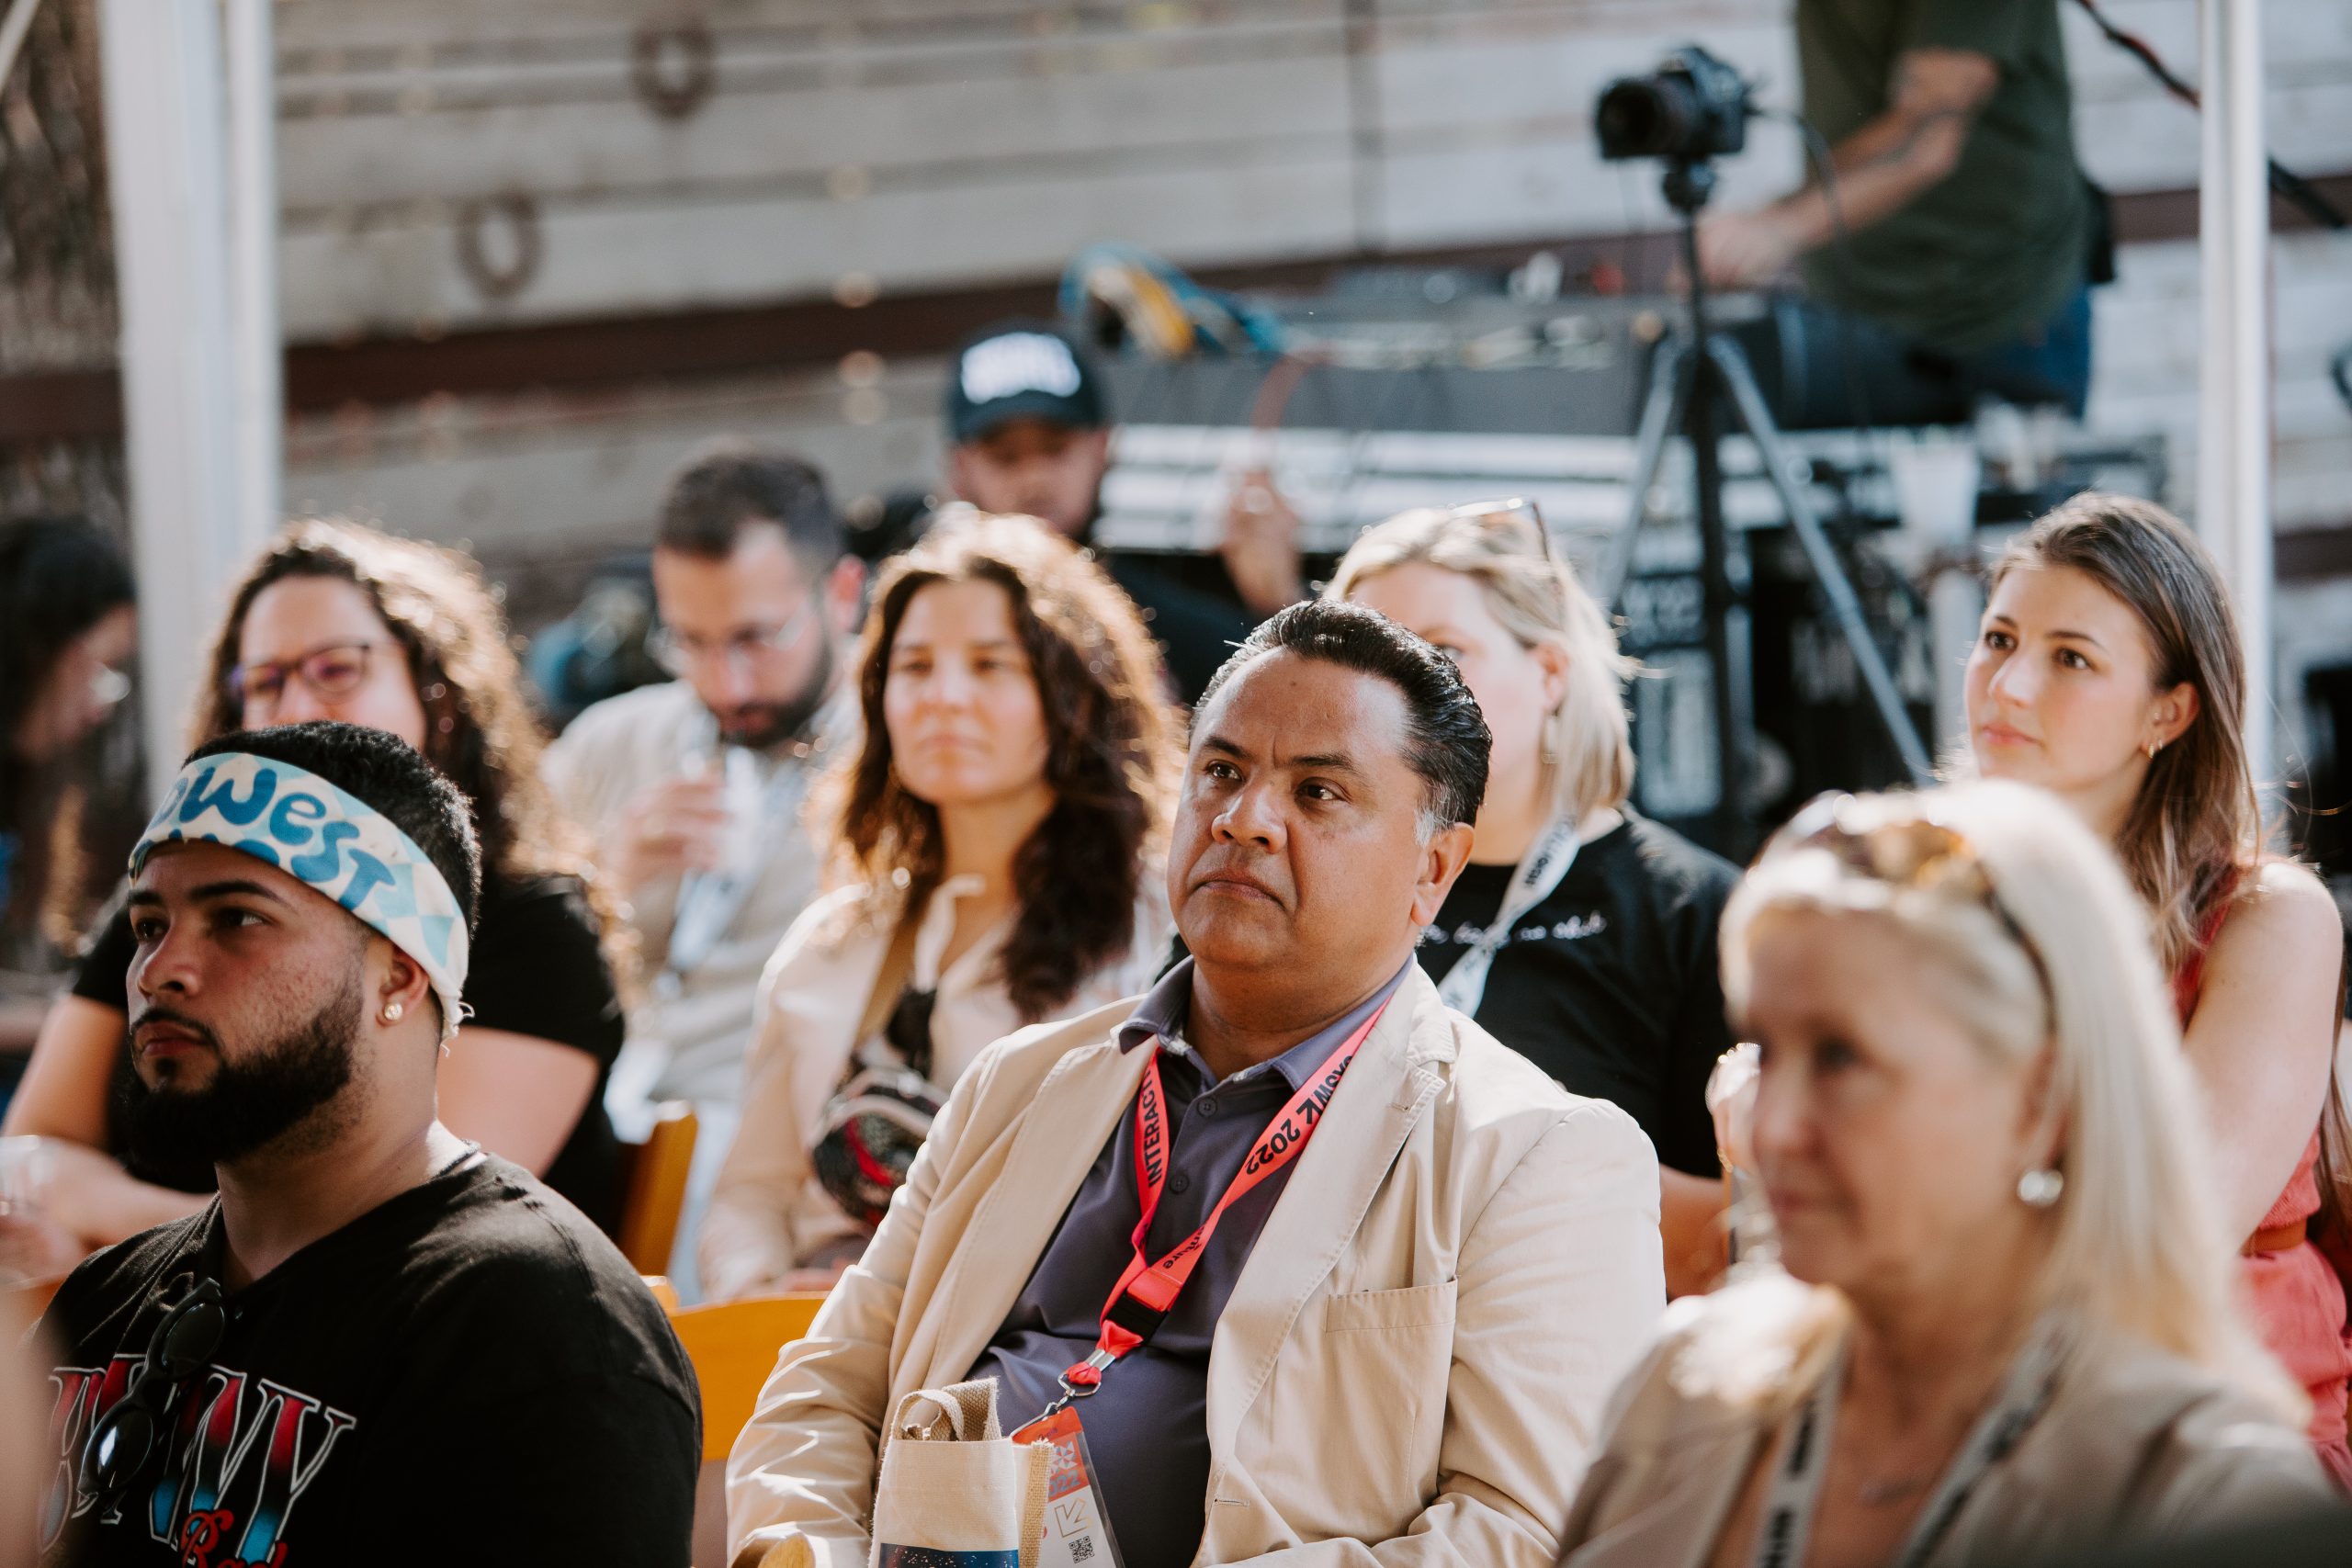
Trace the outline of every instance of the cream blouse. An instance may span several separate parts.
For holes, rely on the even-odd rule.
[[[842,1211],[815,1175],[809,1153],[824,1107],[842,1080],[892,933],[888,922],[857,919],[856,907],[867,895],[863,886],[838,890],[809,906],[784,936],[763,972],[742,1091],[741,1122],[695,1240],[700,1278],[708,1299],[720,1302],[776,1288],[786,1273],[832,1243],[864,1236],[864,1227]],[[910,985],[934,992],[933,1082],[947,1090],[989,1044],[1033,1021],[1016,1014],[997,967],[1015,916],[1007,914],[943,971],[939,962],[953,934],[956,905],[983,887],[980,877],[950,877],[933,895],[915,935]],[[1061,1010],[1070,1016],[1145,990],[1166,956],[1171,925],[1159,877],[1148,873],[1127,954],[1083,981]]]

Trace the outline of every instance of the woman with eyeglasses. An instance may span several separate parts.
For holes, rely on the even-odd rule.
[[[499,609],[469,562],[453,553],[345,522],[294,524],[239,582],[209,659],[191,729],[192,745],[237,730],[329,718],[385,730],[416,748],[467,795],[476,810],[485,875],[467,999],[472,1011],[438,1068],[441,1119],[462,1136],[533,1170],[608,1231],[618,1222],[618,1148],[601,1100],[605,1077],[620,1046],[624,1023],[606,939],[616,927],[538,774],[539,743]],[[124,1051],[127,973],[136,942],[118,914],[85,957],[74,991],[51,1011],[4,1131],[55,1140],[47,1214],[85,1251],[198,1209],[213,1185],[211,1170],[126,1168],[117,1122],[137,1085]]]
[[[2268,850],[2245,737],[2245,658],[2225,587],[2210,556],[2180,523],[2149,502],[2097,493],[2075,497],[2018,538],[1996,562],[1965,689],[1974,771],[2049,788],[2114,848],[2153,917],[2156,952],[2167,975],[2211,1138],[2216,1195],[2265,1338],[2312,1401],[2312,1438],[2339,1484],[2352,1491],[2346,1408],[2352,1358],[2345,1282],[2322,1248],[2352,1247],[2352,1138],[2334,1066],[2344,976],[2342,920],[2317,877]]]
[[[854,669],[865,739],[820,784],[811,817],[845,886],[802,914],[770,961],[747,1070],[741,1121],[696,1240],[701,1285],[713,1299],[826,1284],[861,1252],[955,1081],[989,1043],[1027,1024],[1071,1015],[1143,990],[1165,954],[1171,925],[1157,870],[1178,766],[1158,654],[1134,606],[1090,557],[1030,519],[947,513],[915,548],[884,567]]]
[[[1612,1100],[1641,1122],[1660,1157],[1662,1229],[1669,1292],[1704,1290],[1723,1266],[1721,1169],[1703,1089],[1714,1062],[1729,1045],[1717,976],[1715,926],[1737,874],[1729,864],[1630,808],[1634,765],[1623,683],[1633,669],[1600,608],[1555,554],[1531,502],[1501,502],[1402,513],[1365,532],[1345,554],[1326,593],[1377,609],[1448,653],[1476,697],[1493,737],[1489,781],[1470,857],[1419,952],[1445,999],[1577,1094]]]
[[[1732,1010],[1761,1052],[1749,1143],[1779,1235],[1778,1264],[1745,1262],[1735,1283],[1682,1309],[1613,1400],[1610,1427],[1564,1531],[1565,1562],[1580,1567],[2002,1563],[2323,1503],[2328,1486],[2299,1433],[2304,1400],[2238,1314],[2218,1190],[2140,906],[2102,843],[2044,793],[1989,782],[1934,793],[1819,800],[1771,841],[1730,903],[1722,939]]]
[[[65,964],[60,942],[89,910],[80,907],[74,832],[85,795],[76,775],[88,741],[130,687],[119,670],[130,655],[136,631],[132,577],[120,547],[103,528],[81,517],[44,516],[0,521],[0,1083],[13,1085],[37,1031],[55,974]]]

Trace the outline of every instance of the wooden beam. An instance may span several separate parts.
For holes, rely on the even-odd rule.
[[[285,395],[289,412],[321,412],[348,404],[399,406],[438,393],[464,396],[750,373],[829,364],[857,349],[890,356],[938,354],[992,321],[1016,315],[1050,315],[1056,304],[1053,282],[1030,282],[878,299],[854,309],[829,300],[461,332],[435,337],[381,337],[288,346]],[[1513,266],[1540,248],[1560,255],[1571,281],[1614,268],[1613,283],[1632,291],[1662,289],[1672,250],[1670,235],[1645,232],[1379,254],[1353,254],[1201,272],[1200,281],[1216,288],[1314,290],[1348,269],[1370,266]],[[110,436],[121,432],[119,391],[112,367],[0,375],[0,443]],[[2115,198],[2119,243],[2151,244],[2195,236],[2198,194],[2188,189],[2125,194]],[[2352,170],[2314,181],[2337,205],[2352,208]],[[2301,211],[2274,201],[2273,226],[2281,232],[2312,227]]]

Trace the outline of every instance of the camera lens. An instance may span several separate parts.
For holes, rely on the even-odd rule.
[[[1694,43],[1679,48],[1653,73],[1613,81],[1602,93],[1595,107],[1595,133],[1601,157],[1610,160],[1664,158],[1693,164],[1743,150],[1750,89],[1737,71]]]
[[[1626,78],[1611,85],[1598,102],[1595,117],[1596,132],[1603,158],[1625,159],[1671,155],[1682,151],[1696,118],[1692,96],[1687,85],[1668,77]]]

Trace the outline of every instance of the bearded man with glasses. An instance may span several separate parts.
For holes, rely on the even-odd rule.
[[[616,696],[583,712],[547,752],[546,773],[566,811],[591,832],[604,866],[628,904],[649,985],[635,1010],[608,1100],[625,1136],[639,1136],[655,1101],[693,1102],[702,1126],[681,1235],[689,1237],[732,1134],[759,979],[769,954],[817,889],[816,852],[798,821],[808,782],[856,735],[855,707],[841,679],[842,641],[856,620],[864,576],[818,471],[793,457],[729,441],[704,450],[676,475],[663,502],[651,564],[661,624],[650,650],[677,679]],[[680,1248],[672,1271],[684,1292],[695,1292],[690,1246]]]

